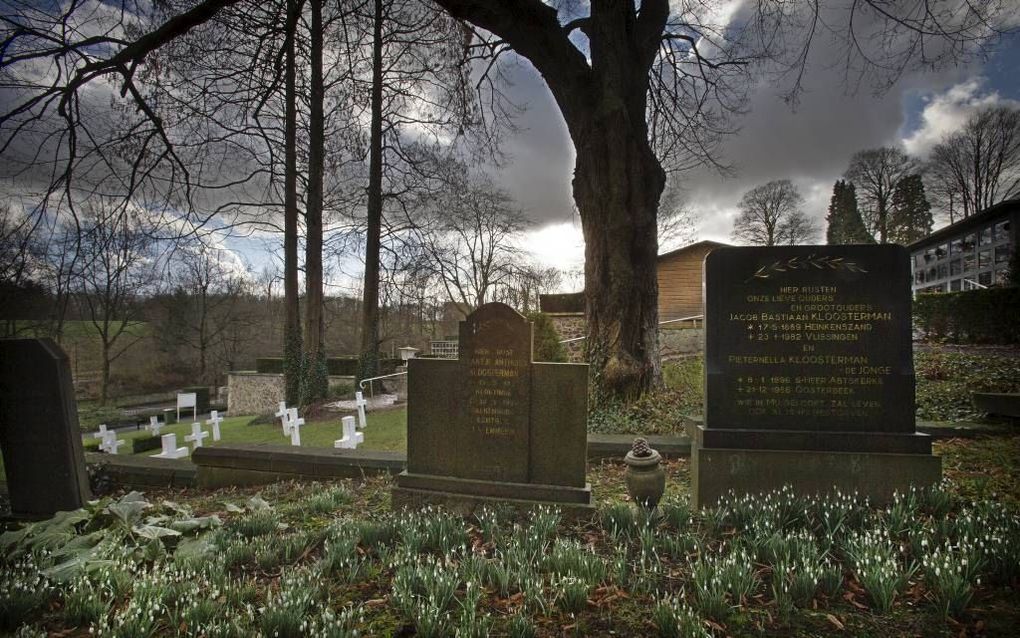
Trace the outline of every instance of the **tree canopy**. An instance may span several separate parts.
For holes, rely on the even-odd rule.
[[[875,243],[874,238],[867,232],[859,210],[856,195],[856,189],[853,183],[842,180],[836,180],[826,218],[827,223],[826,240],[828,244],[868,244]]]

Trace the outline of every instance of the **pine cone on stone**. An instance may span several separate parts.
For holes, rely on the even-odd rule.
[[[632,454],[636,457],[647,457],[652,455],[652,451],[646,439],[642,437],[639,437],[634,440],[632,447]]]

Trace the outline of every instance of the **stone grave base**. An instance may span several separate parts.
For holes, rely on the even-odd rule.
[[[976,410],[995,416],[1007,417],[1015,422],[1020,422],[1020,393],[1000,393],[976,392],[972,394],[972,401]]]
[[[286,480],[331,480],[341,478],[358,478],[366,475],[398,473],[404,466],[404,455],[396,452],[351,450],[239,444],[197,448],[191,455],[191,460],[197,467],[197,486],[204,488],[213,488],[264,484]]]
[[[541,506],[556,508],[567,518],[582,518],[591,516],[595,510],[592,500],[590,483],[580,487],[527,483],[496,482],[409,473],[405,471],[396,476],[396,486],[391,490],[393,508],[417,508],[427,505],[439,505],[466,516],[483,506],[510,505],[520,510],[528,510]]]
[[[148,457],[87,453],[85,459],[90,468],[103,474],[107,480],[118,487],[143,490],[155,488],[187,488],[196,486],[196,467],[186,459],[159,459]]]
[[[889,503],[895,491],[903,492],[913,486],[924,487],[938,483],[941,478],[941,457],[925,454],[864,453],[793,450],[762,450],[710,448],[693,445],[691,457],[692,504],[696,507],[714,506],[730,489],[739,494],[761,493],[776,490],[790,484],[797,493],[808,495],[830,492],[836,489],[846,492],[855,492],[867,497],[875,504]]]

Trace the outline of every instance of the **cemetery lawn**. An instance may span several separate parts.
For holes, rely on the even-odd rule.
[[[778,493],[765,498],[741,499],[699,514],[687,507],[688,460],[668,462],[669,487],[659,521],[647,521],[626,502],[623,465],[604,462],[588,468],[598,507],[594,520],[571,523],[546,510],[519,517],[499,509],[465,520],[434,509],[405,515],[389,512],[390,477],[322,483],[282,483],[258,488],[120,493],[36,527],[0,537],[0,633],[27,626],[26,634],[130,636],[353,636],[356,628],[362,636],[1013,636],[1020,623],[1020,514],[1014,465],[1020,437],[998,440],[1001,455],[984,454],[985,440],[939,443],[950,480],[939,490],[915,493],[884,509],[870,508],[847,496],[819,501]],[[999,463],[990,474],[988,491],[1008,489],[1010,499],[974,501],[955,479],[980,472],[979,462]]]
[[[211,433],[204,441],[205,446],[239,443],[274,445],[290,445],[290,439],[284,435],[278,418],[268,424],[252,416],[226,417],[220,425],[221,442],[212,442],[211,427],[203,422],[203,430]],[[368,414],[368,427],[364,430],[365,440],[359,449],[398,451],[406,451],[406,409],[397,409],[373,411]],[[336,417],[308,421],[300,430],[302,446],[332,448],[335,440],[341,438],[340,413]],[[182,415],[184,422],[162,428],[161,434],[176,433],[178,446],[191,446],[184,441],[184,436],[191,434],[191,421]],[[138,438],[148,438],[152,435],[147,431],[118,430],[118,437],[127,441],[120,449],[121,455],[130,450],[131,440]],[[99,440],[91,437],[84,439],[86,444],[98,444]],[[157,449],[138,453],[144,455],[158,453]]]
[[[212,441],[211,428],[203,422],[203,429],[211,434],[203,441],[206,446],[231,443],[243,443],[273,445],[290,445],[289,437],[284,436],[278,419],[272,424],[255,422],[255,416],[226,417],[220,425],[222,439],[218,443]],[[372,411],[368,416],[368,427],[364,430],[365,438],[359,449],[406,452],[406,408]],[[341,437],[340,414],[334,418],[311,421],[301,428],[302,446],[332,448],[335,440]],[[140,438],[151,438],[147,430],[118,430],[118,438],[126,441],[119,449],[120,456],[132,454],[132,440]],[[190,452],[191,444],[184,442],[184,436],[191,433],[191,423],[187,422],[170,425],[161,429],[161,434],[177,433],[177,446],[187,446]],[[99,439],[85,436],[82,443],[87,446],[98,446]],[[138,452],[138,457],[159,453],[158,445],[155,449]],[[0,479],[3,479],[4,462],[0,455]]]

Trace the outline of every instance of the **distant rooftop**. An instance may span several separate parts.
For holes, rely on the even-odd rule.
[[[729,246],[729,244],[708,240],[702,240],[665,253],[660,254],[657,258],[661,260],[661,259],[678,255],[696,249],[694,248],[710,247],[712,248]]]
[[[583,314],[585,310],[584,291],[570,293],[544,294],[539,295],[539,305],[542,312],[554,314]],[[712,248],[728,246],[728,244],[709,240],[702,240],[662,254],[658,255],[657,260],[674,257],[697,248]]]

